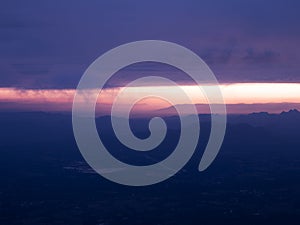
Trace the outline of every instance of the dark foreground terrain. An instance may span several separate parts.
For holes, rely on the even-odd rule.
[[[145,187],[131,187],[118,185],[106,180],[91,170],[80,155],[73,136],[70,115],[40,113],[0,113],[0,179],[0,224],[7,225],[105,225],[127,225],[210,224],[262,224],[266,225],[299,224],[300,216],[300,113],[296,110],[276,115],[263,113],[237,116],[230,116],[224,143],[218,157],[206,171],[200,173],[196,170],[209,133],[209,116],[203,116],[201,140],[195,154],[182,171],[170,179],[159,184]],[[128,154],[119,154],[123,148],[113,135],[108,125],[104,131],[100,132],[104,139],[105,144],[113,146],[113,152],[120,160],[135,164],[149,164],[167,157],[172,150],[178,136],[178,117],[166,118],[171,127],[165,140],[159,149],[143,155],[127,150]],[[132,127],[138,136],[147,136],[146,123],[145,119],[132,120]],[[108,124],[108,119],[104,117],[97,120],[98,124]]]

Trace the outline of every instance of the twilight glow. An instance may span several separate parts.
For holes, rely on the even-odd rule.
[[[287,103],[292,104],[294,108],[298,108],[298,104],[300,104],[300,83],[234,83],[232,84],[222,84],[220,85],[226,104],[231,105],[236,105],[235,110],[228,112],[233,113],[248,113],[262,110],[272,112],[278,112],[289,109],[282,107],[287,105]],[[75,91],[74,89],[55,89],[37,90],[31,89],[27,90],[12,88],[0,88],[0,100],[2,109],[11,110],[19,110],[64,111],[70,111]],[[108,111],[111,104],[121,88],[112,88],[110,89],[104,89],[99,96],[97,104],[103,111]],[[123,98],[121,102],[125,107],[131,95],[138,95],[142,92],[151,95],[153,88],[158,89],[158,88],[168,92],[172,92],[172,86],[147,86],[143,87],[131,87],[127,90],[128,98]],[[137,103],[136,110],[141,111],[145,111],[162,109],[170,106],[163,101],[153,98],[148,98]],[[208,104],[205,97],[196,86],[181,86],[191,99],[194,104]],[[238,105],[253,105],[253,108],[248,107],[248,111],[239,110]],[[187,104],[178,95],[178,104]],[[273,106],[270,110],[269,105],[279,104],[277,109]],[[257,108],[259,104],[261,108]]]

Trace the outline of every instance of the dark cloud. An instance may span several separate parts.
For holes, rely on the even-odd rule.
[[[208,48],[204,48],[199,51],[199,54],[202,59],[207,63],[211,65],[214,64],[222,64],[229,63],[231,58],[233,57],[234,51],[235,46],[236,48],[237,42],[235,39],[231,39],[231,40],[225,42],[225,43],[222,47],[218,48],[214,47]]]
[[[271,50],[266,50],[259,52],[260,51],[256,51],[252,48],[250,48],[246,50],[246,54],[243,58],[246,62],[253,63],[270,63],[277,62],[279,61],[280,53],[275,52]]]

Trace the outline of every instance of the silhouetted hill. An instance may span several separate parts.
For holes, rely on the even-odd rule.
[[[228,122],[232,124],[240,124],[244,123],[253,126],[258,127],[262,127],[267,129],[271,132],[280,135],[288,135],[300,137],[300,112],[295,109],[285,112],[285,111],[279,114],[270,114],[266,112],[253,113],[246,115],[229,115]]]
[[[201,123],[200,141],[192,158],[183,169],[172,178],[153,186],[136,188],[120,186],[109,181],[94,173],[81,156],[73,136],[71,120],[71,115],[35,112],[25,113],[0,113],[0,180],[0,224],[9,224],[13,225],[24,224],[38,225],[43,224],[72,224],[76,225],[89,224],[120,224],[120,220],[127,224],[137,225],[143,223],[146,219],[148,224],[156,224],[159,220],[166,224],[197,224],[201,221],[206,224],[268,224],[276,225],[287,224],[298,224],[299,219],[300,191],[300,163],[299,112],[295,110],[279,114],[257,113],[246,115],[228,115],[228,123],[223,145],[216,159],[206,171],[200,173],[197,169],[207,141],[210,128],[210,115],[199,115]],[[148,152],[139,152],[128,149],[120,144],[112,131],[109,117],[98,117],[96,121],[101,139],[115,157],[121,161],[135,165],[152,164],[165,158],[173,151],[180,133],[178,116],[166,117],[168,133],[161,146]],[[143,138],[149,135],[148,126],[149,118],[138,118],[130,120],[132,130],[138,136]],[[87,218],[89,222],[83,223],[81,218]]]

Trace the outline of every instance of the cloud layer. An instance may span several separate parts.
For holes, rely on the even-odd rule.
[[[300,26],[299,1],[272,0],[262,1],[255,0],[243,1],[234,0],[224,1],[220,0],[200,1],[140,1],[136,0],[112,1],[37,1],[33,0],[23,1],[12,0],[2,3],[0,10],[0,87],[38,88],[52,88],[56,89],[75,88],[83,72],[93,60],[108,50],[121,44],[132,41],[147,39],[158,39],[175,42],[189,48],[201,56],[212,69],[221,82],[300,82]],[[147,69],[141,67],[140,70],[123,75],[120,79],[131,79]],[[178,81],[187,82],[185,78],[175,77]]]

